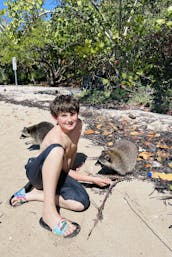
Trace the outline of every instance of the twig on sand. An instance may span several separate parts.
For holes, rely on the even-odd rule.
[[[106,193],[102,203],[98,208],[98,212],[97,213],[96,218],[92,227],[88,235],[87,240],[88,240],[97,224],[98,224],[99,221],[103,219],[103,211],[106,201],[107,200],[109,196],[112,191],[113,187],[117,185],[117,183],[121,182],[124,179],[119,178],[121,179],[116,179],[116,181],[113,181],[109,187]]]
[[[165,243],[165,239],[162,238],[162,234],[161,236],[158,231],[155,231],[149,223],[132,205],[126,197],[124,197],[124,201],[125,200],[129,207],[133,212],[145,225],[159,240],[170,252],[172,252],[172,248],[171,248],[166,241]]]

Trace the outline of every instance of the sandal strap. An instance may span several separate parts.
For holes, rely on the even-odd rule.
[[[62,218],[58,221],[58,222],[57,224],[52,231],[54,233],[58,235],[64,235],[64,234],[67,230],[68,229],[70,224],[66,219]]]
[[[22,189],[15,193],[14,196],[19,199],[23,199],[26,200],[26,193],[25,188],[22,188]]]
[[[15,193],[13,197],[16,197],[17,199],[17,201],[16,205],[19,205],[25,203],[27,201],[26,198],[26,193],[25,188],[23,188],[21,189]]]

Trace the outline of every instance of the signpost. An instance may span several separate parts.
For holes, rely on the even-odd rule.
[[[15,85],[17,86],[18,85],[17,80],[17,64],[16,57],[13,57],[12,60],[12,66],[14,71],[15,81]]]

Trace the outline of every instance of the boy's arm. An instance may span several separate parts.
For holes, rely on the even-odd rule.
[[[76,180],[78,181],[92,183],[97,185],[101,187],[107,186],[107,185],[111,184],[112,181],[108,178],[107,178],[96,176],[89,175],[85,174],[72,170],[70,170],[68,174]]]
[[[78,133],[76,147],[72,154],[71,159],[71,161],[70,166],[72,170],[75,162],[76,152],[77,154],[78,143],[82,130],[82,122],[79,118],[78,121],[78,129],[77,127]]]
[[[76,180],[82,182],[86,182],[96,184],[101,187],[107,186],[107,185],[111,184],[112,181],[108,178],[101,177],[97,176],[94,176],[86,174],[81,173],[75,170],[70,169],[68,173],[68,174]],[[77,150],[77,147],[76,149],[73,153],[71,159],[71,166],[69,166],[73,168],[73,166]],[[80,136],[82,128],[82,122],[79,118],[79,130],[78,141]]]

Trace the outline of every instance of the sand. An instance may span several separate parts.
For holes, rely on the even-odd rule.
[[[89,209],[84,212],[79,213],[61,209],[61,215],[77,222],[81,225],[81,230],[78,236],[72,239],[63,239],[43,229],[39,224],[39,219],[42,214],[43,203],[39,202],[30,202],[15,208],[11,207],[8,202],[10,196],[27,182],[24,169],[24,165],[29,157],[37,155],[37,150],[29,151],[28,147],[25,143],[27,140],[20,139],[21,130],[24,126],[28,126],[44,120],[54,122],[48,111],[36,108],[23,106],[0,102],[0,143],[1,141],[0,170],[0,256],[5,257],[35,257],[39,256],[44,257],[67,257],[71,256],[80,257],[136,257],[141,256],[148,257],[168,257],[172,256],[172,229],[168,229],[172,222],[172,208],[169,200],[166,206],[163,201],[158,198],[162,195],[153,191],[154,187],[152,183],[135,180],[128,182],[122,182],[116,185],[106,202],[103,212],[103,220],[99,222],[92,232],[89,238],[88,235],[93,226],[97,213],[97,209],[101,204],[106,194],[99,194],[100,191],[94,188],[87,188],[91,202]],[[87,158],[80,171],[85,171],[95,174],[99,171],[100,167],[95,165],[95,160],[99,155],[102,149],[101,147],[93,145],[92,142],[82,136],[79,143],[78,152],[86,154]]]

